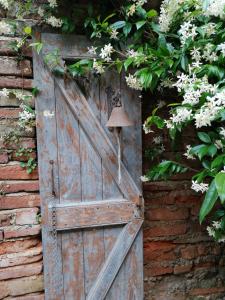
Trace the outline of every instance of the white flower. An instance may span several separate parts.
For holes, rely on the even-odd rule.
[[[88,49],[88,53],[92,55],[96,55],[96,53],[97,47],[92,46],[87,48]]]
[[[177,108],[175,113],[173,113],[172,117],[169,119],[171,119],[173,123],[177,124],[181,124],[181,123],[191,119],[192,111],[186,108],[180,107],[181,108]]]
[[[58,28],[56,27],[61,27],[63,22],[62,21],[62,20],[57,18],[54,16],[50,16],[46,21],[46,23],[52,26],[53,27]]]
[[[166,126],[168,129],[173,129],[174,127],[174,125],[171,120],[165,120]]]
[[[161,144],[162,142],[162,137],[160,136],[155,137],[153,139],[153,143],[157,144]]]
[[[0,5],[5,9],[9,9],[9,4],[8,0],[0,0]]]
[[[110,58],[111,54],[115,51],[114,50],[112,46],[110,42],[109,44],[105,45],[101,50],[100,57],[106,61],[110,61],[112,59]]]
[[[208,226],[206,227],[208,228],[206,228],[208,232],[208,235],[212,237],[215,237],[215,231],[212,227]]]
[[[129,75],[125,77],[126,82],[129,87],[136,90],[142,90],[142,87],[140,81],[139,82],[138,78],[131,74],[129,74]]]
[[[38,10],[38,14],[40,17],[44,17],[44,9],[41,7],[39,7]]]
[[[217,50],[220,50],[223,56],[225,56],[225,43],[221,43],[223,44],[218,45]]]
[[[220,229],[221,227],[221,222],[217,221],[213,221],[212,224],[212,226],[216,229]]]
[[[96,59],[94,59],[93,62],[93,68],[96,72],[98,74],[103,74],[104,72],[104,67],[101,62],[96,61]]]
[[[118,39],[117,35],[120,33],[115,29],[113,28],[110,32],[110,38],[113,39],[117,40]]]
[[[143,6],[146,2],[147,4],[148,0],[134,0],[134,3],[135,1],[137,6]]]
[[[132,58],[137,58],[139,55],[140,54],[136,51],[132,49],[131,49],[127,51],[127,56],[131,57]]]
[[[136,9],[136,5],[134,4],[132,4],[129,8],[128,12],[127,10],[127,15],[128,17],[133,15],[135,13]]]
[[[196,181],[192,181],[192,184],[191,189],[195,190],[194,191],[203,193],[207,191],[208,189],[208,187],[209,185],[205,183],[199,183]]]
[[[0,34],[6,35],[8,34],[12,34],[12,26],[7,23],[4,21],[0,21]]]
[[[9,97],[10,91],[8,89],[4,88],[0,91],[0,97],[10,98]]]
[[[146,135],[147,134],[153,132],[150,128],[149,125],[148,127],[146,121],[143,125],[143,129]]]
[[[203,27],[206,32],[207,36],[210,36],[216,33],[216,28],[215,30],[216,24],[214,23],[209,23]]]
[[[58,6],[57,1],[58,0],[48,0],[49,4],[50,7],[53,8],[57,7]]]
[[[172,23],[174,19],[174,17],[180,6],[180,4],[184,1],[178,0],[164,0],[161,5],[160,10],[159,20],[160,30],[163,32],[168,32]]]
[[[225,0],[211,0],[209,5],[208,6],[205,11],[205,13],[207,16],[211,16],[220,17],[221,19],[225,18],[225,13],[224,9],[225,5]]]
[[[148,177],[144,175],[145,176],[141,176],[140,178],[142,182],[146,182],[149,181]]]
[[[182,103],[182,104],[186,104],[195,105],[199,103],[199,100],[201,96],[201,91],[199,90],[193,90],[189,89],[191,90],[186,90],[186,91],[183,97],[184,99]]]
[[[184,152],[184,156],[188,159],[194,160],[197,159],[193,156],[194,155],[190,153],[190,152],[192,148],[190,145],[187,145],[186,148],[187,149],[185,153]]]
[[[225,128],[223,127],[221,127],[220,130],[220,132],[219,132],[221,136],[225,139]]]
[[[197,28],[193,23],[192,25],[191,21],[187,21],[189,22],[184,22],[181,26],[179,31],[178,32],[179,36],[180,35],[181,44],[184,45],[187,39],[191,38],[193,41],[194,39],[197,34]]]
[[[194,47],[191,51],[191,53],[190,51],[193,60],[199,61],[201,58],[200,48],[196,48]]]
[[[215,140],[215,142],[214,142],[217,149],[222,149],[224,147],[223,144],[221,140]]]

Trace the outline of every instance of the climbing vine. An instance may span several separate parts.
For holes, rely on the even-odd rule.
[[[212,217],[212,225],[207,227],[209,234],[219,241],[225,241],[225,128],[224,124],[225,116],[225,0],[164,0],[161,5],[160,12],[149,8],[146,0],[123,1],[122,6],[103,16],[90,9],[84,23],[84,27],[92,42],[92,46],[88,48],[89,58],[77,61],[67,67],[61,66],[58,58],[61,52],[50,53],[46,59],[51,62],[52,70],[60,74],[69,73],[72,77],[83,76],[88,72],[92,72],[99,76],[108,69],[115,68],[118,73],[125,72],[125,79],[128,86],[140,92],[147,90],[163,94],[170,89],[179,96],[174,99],[169,99],[165,102],[158,103],[150,116],[144,121],[143,128],[145,133],[153,135],[156,128],[168,132],[171,140],[179,143],[179,136],[185,133],[191,126],[195,128],[196,136],[196,142],[192,145],[188,145],[184,157],[188,160],[192,160],[199,164],[199,170],[193,169],[188,164],[182,164],[180,160],[159,162],[140,178],[144,181],[165,179],[177,173],[185,172],[190,170],[195,173],[192,180],[192,189],[205,195],[199,215],[201,224],[215,207]],[[50,0],[43,6],[35,7],[41,21],[60,28],[65,32],[72,32],[75,26],[73,20],[61,16],[57,10],[58,2]],[[153,141],[155,145],[154,149],[148,149],[146,155],[153,159],[164,151],[164,146],[159,137],[155,136]],[[168,112],[169,116],[166,120],[160,116],[161,109]],[[0,32],[7,32],[9,25],[1,23]],[[7,9],[7,3],[13,3],[8,0],[0,0],[1,5]],[[32,45],[40,52],[42,45],[38,42]],[[25,1],[29,12],[32,1]],[[20,8],[19,12],[26,11]]]

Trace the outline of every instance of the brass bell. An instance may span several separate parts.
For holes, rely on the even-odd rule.
[[[116,127],[118,128],[130,126],[134,125],[132,121],[129,119],[128,115],[125,111],[122,105],[118,106],[115,106],[112,111],[109,119],[106,125],[107,127],[111,128]]]

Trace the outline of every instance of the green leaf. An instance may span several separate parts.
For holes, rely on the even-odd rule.
[[[132,28],[132,24],[128,22],[127,22],[125,26],[123,28],[123,32],[126,37],[127,37],[130,32]]]
[[[111,28],[116,29],[123,28],[126,24],[126,22],[124,21],[118,21],[114,23],[111,25]]]
[[[141,21],[136,22],[136,25],[135,23],[137,30],[138,30],[146,24],[146,21],[145,20],[141,20]]]
[[[201,144],[202,145],[198,145],[192,148],[190,151],[191,154],[194,154],[198,156],[200,160],[206,155],[208,154],[208,149],[209,147],[207,145]]]
[[[148,18],[152,18],[158,15],[157,11],[153,9],[152,9],[147,12],[147,16]]]
[[[211,143],[211,139],[209,135],[207,133],[203,132],[198,132],[197,134],[199,138],[202,142],[209,143]]]
[[[211,169],[212,169],[223,166],[224,155],[220,155],[218,156],[212,161],[211,165]]]
[[[27,35],[30,35],[32,32],[32,28],[30,26],[26,26],[23,30]]]
[[[135,58],[130,58],[132,57],[128,58],[127,58],[124,63],[124,67],[127,72],[128,67],[133,63],[134,59]]]
[[[225,173],[223,172],[221,172],[217,174],[215,178],[215,182],[217,191],[221,200],[222,204],[224,204],[225,200]]]
[[[208,155],[211,155],[209,156],[214,157],[217,152],[217,149],[215,145],[213,144],[209,146],[208,149]]]
[[[205,218],[210,212],[214,206],[218,198],[218,194],[215,182],[215,178],[211,183],[203,201],[200,211],[199,216],[200,224],[202,223]]]

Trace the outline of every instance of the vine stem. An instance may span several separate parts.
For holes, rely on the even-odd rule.
[[[184,164],[176,162],[177,161],[170,160],[172,163],[177,164],[178,164],[183,167],[195,172],[200,172],[200,170],[198,170]]]

